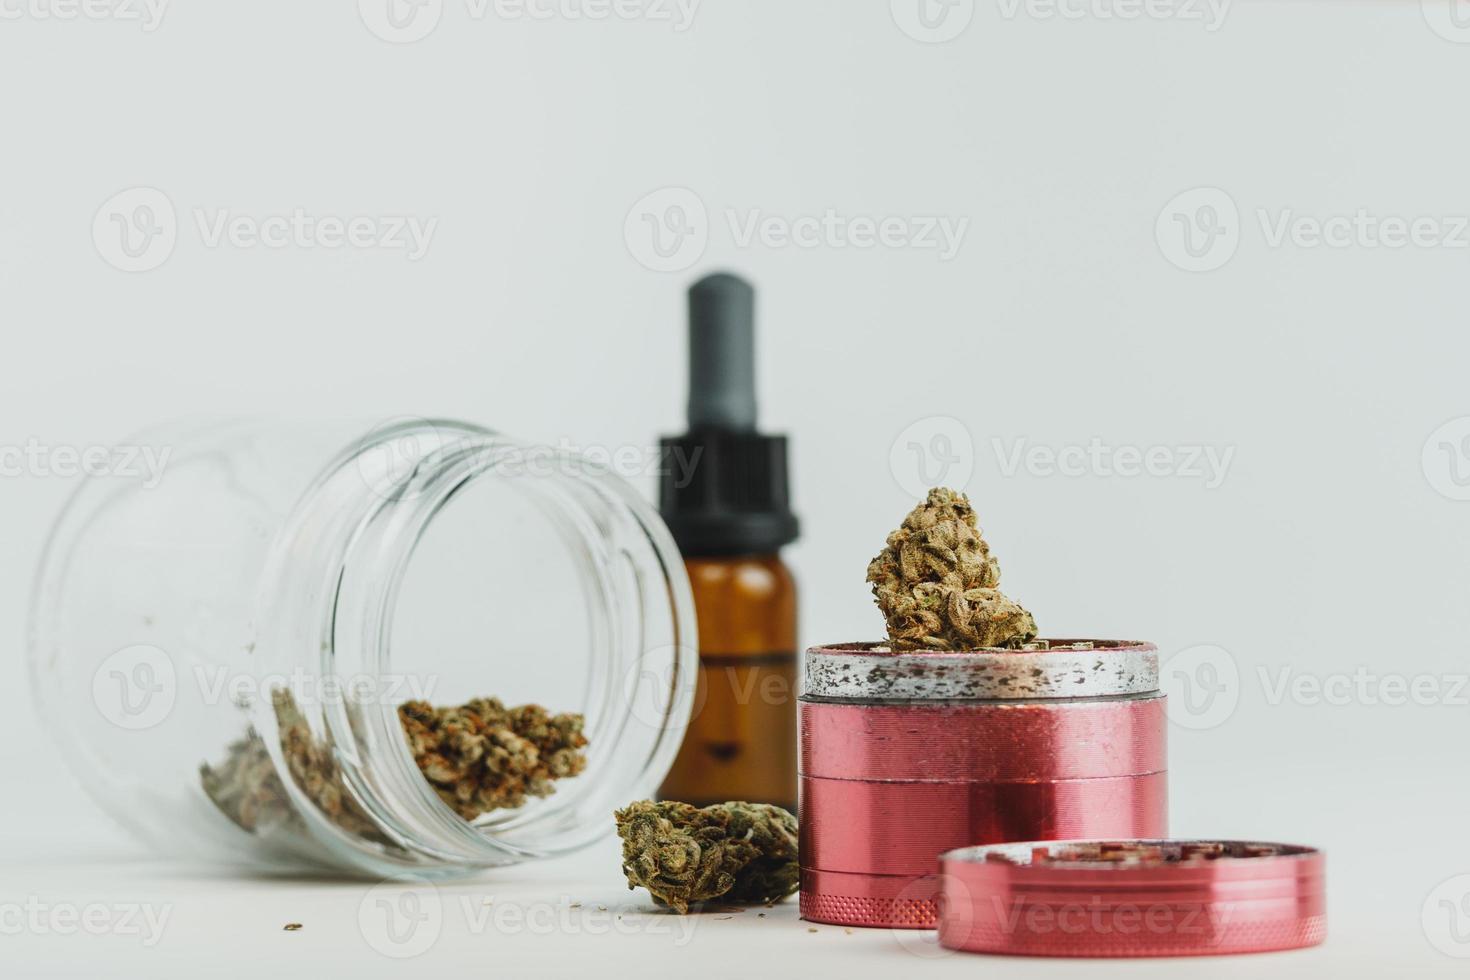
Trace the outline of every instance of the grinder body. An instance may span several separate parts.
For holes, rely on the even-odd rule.
[[[895,654],[869,643],[812,648],[803,657],[803,693],[799,707],[800,751],[801,915],[810,921],[855,926],[935,928],[939,856],[952,848],[1014,841],[1095,838],[1153,838],[1167,836],[1166,715],[1158,688],[1157,650],[1144,642],[1053,640],[1047,650]]]

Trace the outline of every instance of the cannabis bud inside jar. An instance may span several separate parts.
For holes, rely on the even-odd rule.
[[[446,804],[467,821],[496,810],[523,806],[528,798],[552,795],[555,780],[577,775],[587,768],[582,714],[551,715],[538,704],[507,708],[496,698],[477,698],[462,706],[436,707],[417,700],[398,707],[398,717],[418,768]],[[235,823],[250,833],[263,833],[280,827],[305,830],[262,740],[253,729],[232,745],[221,764],[201,766],[201,781],[208,797]],[[272,691],[272,702],[280,732],[281,748],[292,780],[333,824],[364,838],[387,844],[345,783],[331,743],[315,737],[289,689]]]
[[[478,698],[460,707],[436,708],[422,701],[411,701],[399,708],[400,719],[421,772],[431,782],[442,799],[467,821],[496,809],[521,807],[529,797],[547,797],[554,791],[553,780],[579,775],[586,768],[584,721],[582,714],[551,715],[538,704],[507,708],[495,698]]]

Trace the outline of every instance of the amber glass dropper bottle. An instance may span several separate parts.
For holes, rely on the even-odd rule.
[[[733,800],[776,804],[796,811],[796,596],[794,579],[778,552],[798,536],[798,521],[790,509],[786,438],[760,434],[756,427],[753,287],[739,277],[721,273],[701,278],[689,289],[689,434],[662,440],[660,509],[685,557],[699,622],[700,676],[693,717],[678,755],[661,791],[663,797],[701,805]]]

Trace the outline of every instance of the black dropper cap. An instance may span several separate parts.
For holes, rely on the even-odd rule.
[[[770,553],[798,538],[798,520],[790,509],[786,437],[758,434],[755,389],[754,325],[754,290],[747,281],[728,273],[716,273],[699,280],[689,290],[689,363],[688,434],[661,440],[660,510],[683,553],[691,558]]]

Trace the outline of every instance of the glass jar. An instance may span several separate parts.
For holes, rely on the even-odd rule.
[[[613,808],[652,794],[672,761],[688,722],[697,671],[692,599],[680,555],[657,515],[627,483],[586,455],[525,445],[464,423],[408,419],[377,426],[217,421],[178,424],[148,434],[128,449],[158,463],[147,475],[101,475],[85,480],[56,524],[38,575],[29,643],[37,708],[89,793],[112,815],[170,856],[290,868],[313,866],[366,874],[450,875],[573,851],[611,832]],[[411,699],[456,706],[481,696],[584,715],[587,765],[580,775],[556,781],[550,795],[469,819],[459,816],[420,772],[399,721],[398,706]]]

